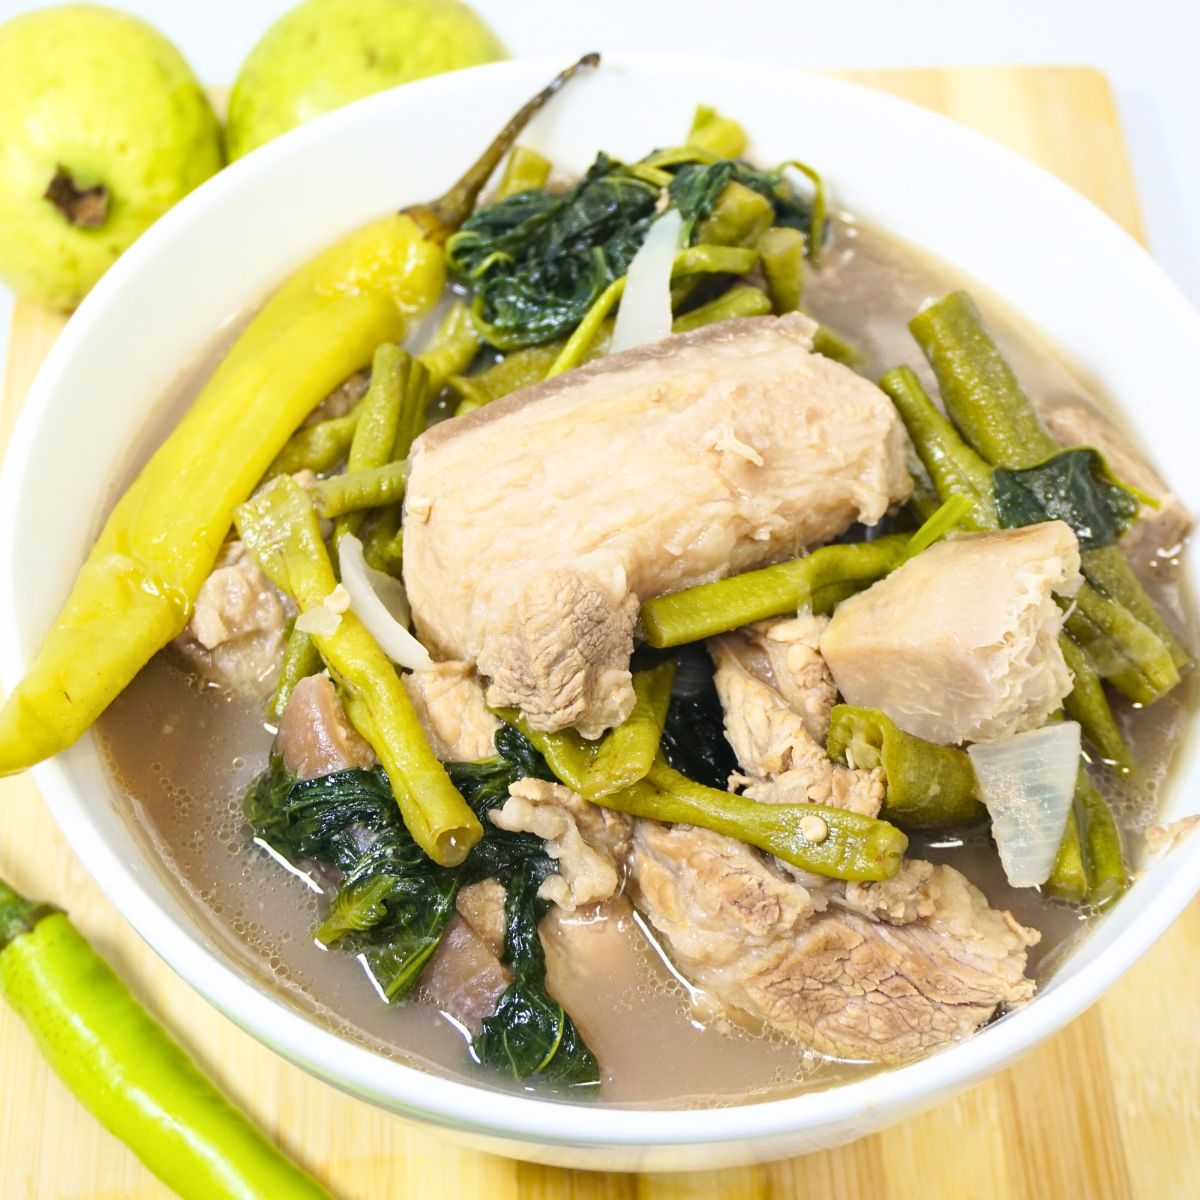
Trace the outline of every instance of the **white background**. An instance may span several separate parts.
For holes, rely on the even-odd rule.
[[[812,67],[914,66],[977,63],[1065,63],[1094,65],[1105,71],[1113,84],[1129,144],[1153,252],[1199,306],[1200,297],[1200,0],[768,0],[476,0],[474,5],[515,55],[561,52],[565,58],[585,50],[660,51],[730,56]],[[114,5],[148,18],[177,44],[204,82],[232,82],[241,60],[272,20],[292,5],[292,0],[113,0]],[[0,0],[0,19],[46,4],[33,0]],[[0,285],[0,354],[7,334],[10,296]]]

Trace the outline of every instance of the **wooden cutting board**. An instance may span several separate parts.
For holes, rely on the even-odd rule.
[[[0,781],[0,872],[23,891],[59,903],[218,1080],[263,1126],[345,1200],[416,1196],[596,1200],[765,1200],[805,1196],[879,1200],[1018,1197],[1170,1199],[1198,1193],[1200,1159],[1200,901],[1193,905],[1151,952],[1090,1011],[1012,1068],[928,1114],[847,1147],[766,1166],[706,1173],[647,1176],[583,1173],[536,1167],[461,1149],[318,1082],[250,1039],[176,978],[121,918],[71,855],[28,777]],[[1086,68],[966,68],[843,73],[848,77],[916,101],[973,126],[1050,168],[1139,236],[1143,230],[1113,98],[1103,75]],[[0,1198],[12,1200],[160,1200],[171,1194],[84,1111],[40,1059],[25,1028],[0,1005]],[[0,421],[2,447],[34,374],[61,327],[61,318],[21,303],[14,316]]]

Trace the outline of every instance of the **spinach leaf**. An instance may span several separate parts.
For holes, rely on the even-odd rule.
[[[694,780],[722,791],[726,790],[730,774],[737,769],[736,759],[725,735],[723,710],[713,682],[713,668],[707,652],[701,644],[681,647],[677,673],[660,746],[669,765]]]
[[[553,868],[552,861],[530,860],[509,874],[505,880],[507,890],[505,961],[513,972],[513,981],[501,997],[493,1014],[484,1019],[481,1031],[471,1045],[477,1060],[517,1080],[535,1076],[557,1085],[594,1088],[599,1084],[599,1066],[568,1014],[545,990],[545,957],[536,928],[548,905],[537,897],[538,885]]]
[[[403,825],[384,769],[343,771],[304,781],[290,774],[276,755],[246,794],[245,813],[257,836],[286,859],[332,864],[342,872],[342,881],[314,935],[325,946],[336,944],[359,957],[383,997],[390,1003],[411,991],[454,914],[457,892],[468,883],[495,876],[507,888],[505,960],[514,977],[472,1051],[480,1061],[523,1079],[534,1073],[559,1084],[595,1086],[600,1078],[595,1060],[567,1014],[544,992],[545,962],[537,927],[548,906],[536,894],[541,882],[557,869],[540,837],[496,828],[485,814],[506,801],[510,784],[525,775],[553,779],[540,754],[518,731],[505,726],[496,735],[497,756],[479,762],[446,764],[451,777],[484,825],[485,835],[459,867],[443,868],[424,855]]]
[[[1082,549],[1102,548],[1113,544],[1132,522],[1138,512],[1139,500],[1113,478],[1102,455],[1093,448],[1080,447],[1063,451],[1032,467],[1021,469],[996,468],[993,472],[996,508],[1002,528],[1014,528],[1056,519],[1062,519],[1074,530]]]
[[[662,190],[626,166],[601,153],[574,187],[558,193],[533,188],[476,210],[446,244],[447,260],[454,278],[473,293],[472,314],[486,341],[498,350],[510,351],[563,338],[576,327],[605,288],[626,271],[658,211]],[[688,243],[693,240],[698,222],[711,213],[721,192],[730,181],[737,181],[772,200],[776,223],[812,231],[812,205],[792,191],[779,172],[758,170],[739,160],[726,159],[708,165],[690,161],[668,165],[667,201],[682,213]]]

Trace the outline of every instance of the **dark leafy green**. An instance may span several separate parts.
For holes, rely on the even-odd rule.
[[[455,278],[473,291],[472,315],[487,341],[497,349],[509,351],[562,338],[576,327],[605,288],[625,273],[658,210],[662,189],[630,168],[601,153],[585,175],[570,189],[557,193],[532,188],[477,210],[447,242],[447,260]],[[735,159],[708,164],[686,161],[656,169],[671,178],[666,188],[670,205],[681,211],[690,245],[699,221],[710,214],[722,189],[733,179],[771,199],[778,223],[809,230],[812,223],[811,205],[792,191],[779,172],[761,171]]]
[[[595,1087],[599,1081],[598,1064],[565,1010],[545,990],[545,958],[536,928],[548,905],[537,896],[537,888],[549,872],[544,861],[535,859],[524,862],[507,876],[505,961],[513,972],[513,981],[500,998],[494,1013],[486,1018],[471,1048],[480,1061],[518,1080],[536,1075],[555,1085]]]
[[[660,747],[669,765],[691,779],[722,791],[726,790],[729,776],[737,767],[735,756],[725,736],[723,710],[713,682],[713,666],[702,645],[683,646],[679,653],[679,664]]]
[[[452,780],[484,824],[485,835],[460,867],[444,868],[431,861],[411,838],[399,815],[385,771],[346,770],[310,780],[297,780],[275,755],[247,794],[244,811],[258,838],[290,861],[328,864],[342,871],[342,881],[315,935],[324,946],[336,944],[359,957],[387,1001],[400,999],[411,990],[454,914],[459,888],[484,878],[497,877],[507,888],[505,961],[514,977],[471,1051],[479,1061],[520,1079],[535,1074],[554,1084],[594,1087],[600,1079],[596,1062],[566,1012],[544,992],[545,962],[536,927],[547,907],[535,894],[542,880],[557,868],[539,837],[499,829],[486,819],[486,812],[504,803],[511,783],[524,776],[553,779],[541,756],[519,732],[505,726],[496,736],[497,756],[480,762],[446,764]]]
[[[1113,478],[1102,455],[1094,449],[1082,447],[1065,450],[1032,467],[1021,469],[996,468],[993,473],[997,514],[1002,528],[1014,528],[1056,519],[1064,520],[1074,530],[1083,549],[1097,549],[1112,545],[1138,514],[1139,501]]]

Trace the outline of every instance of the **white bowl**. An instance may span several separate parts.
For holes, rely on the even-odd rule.
[[[0,670],[8,687],[19,677],[67,592],[119,463],[181,367],[196,361],[222,325],[260,300],[287,272],[344,232],[386,211],[442,193],[513,110],[564,64],[558,59],[517,61],[436,78],[376,96],[304,126],[223,171],[163,218],[114,267],[73,317],[42,369],[19,420],[0,486]],[[1191,510],[1200,507],[1193,357],[1200,340],[1200,319],[1153,261],[1109,219],[1052,177],[984,138],[928,112],[851,84],[774,67],[655,57],[625,57],[566,87],[526,138],[571,170],[585,168],[598,147],[632,158],[677,138],[701,100],[745,121],[763,162],[798,157],[820,166],[845,207],[945,257],[1022,310],[1097,377],[1133,418],[1158,463]],[[376,1055],[316,1025],[240,972],[189,915],[131,835],[91,738],[78,745],[35,770],[37,781],[70,843],[105,892],[164,960],[230,1018],[289,1059],[351,1093],[436,1126],[472,1146],[536,1161],[606,1169],[679,1169],[747,1163],[833,1146],[913,1115],[993,1072],[1080,1013],[1151,945],[1193,896],[1200,881],[1200,838],[1150,868],[1030,1005],[951,1049],[869,1079],[789,1099],[707,1111],[621,1110],[529,1100],[431,1076]],[[1200,794],[1200,764],[1191,745],[1183,746],[1171,793],[1172,816]],[[1187,567],[1193,589],[1200,559],[1194,554]]]

